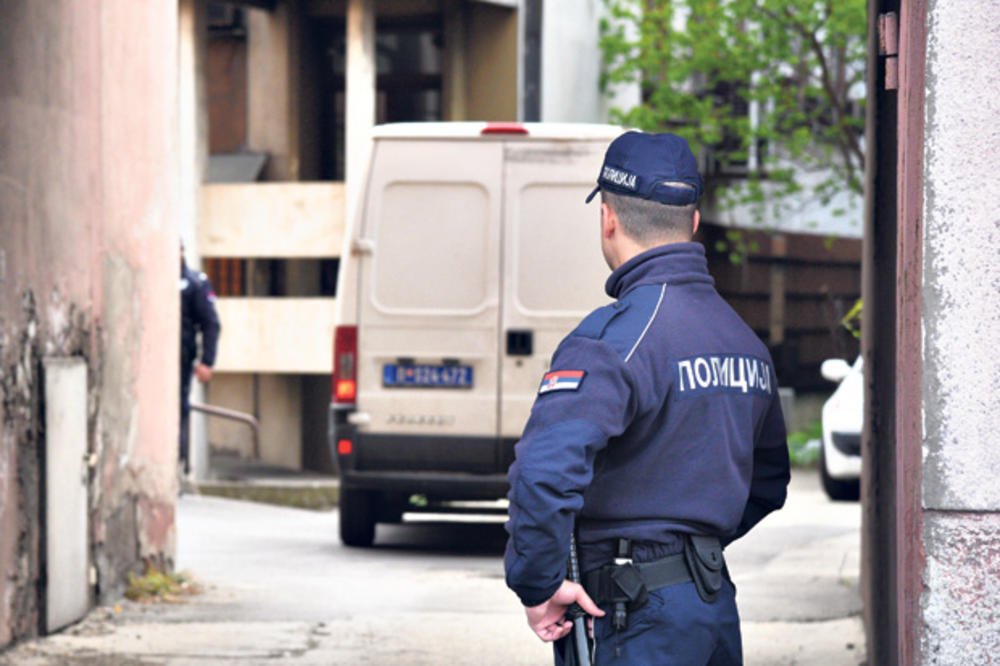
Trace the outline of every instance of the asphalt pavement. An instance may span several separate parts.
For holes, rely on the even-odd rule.
[[[186,494],[178,505],[178,568],[189,572],[202,586],[202,593],[167,603],[127,603],[95,609],[85,620],[61,633],[22,644],[0,655],[0,664],[137,666],[144,665],[275,664],[498,665],[551,663],[549,649],[530,633],[517,600],[503,585],[501,557],[505,538],[501,520],[448,522],[431,515],[397,526],[379,525],[374,549],[347,549],[338,542],[336,512],[308,510]],[[815,472],[795,470],[788,505],[726,551],[743,620],[745,661],[749,665],[855,666],[866,661],[858,590],[860,505],[829,502],[821,492]]]

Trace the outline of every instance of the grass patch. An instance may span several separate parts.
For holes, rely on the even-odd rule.
[[[248,484],[237,481],[207,481],[195,483],[197,494],[285,506],[289,506],[313,510],[329,510],[337,507],[339,500],[339,486],[327,482],[316,486],[287,487],[279,485],[268,485],[261,483]]]
[[[787,438],[790,460],[792,465],[802,467],[816,466],[819,454],[819,446],[811,442],[821,442],[822,436],[822,428],[820,420],[814,420],[803,429],[790,433]]]
[[[125,592],[125,597],[133,601],[150,603],[155,602],[168,602],[177,601],[183,596],[189,596],[200,593],[201,589],[188,574],[181,572],[163,572],[155,567],[149,567],[144,575],[139,576],[134,572],[129,572],[129,582]]]

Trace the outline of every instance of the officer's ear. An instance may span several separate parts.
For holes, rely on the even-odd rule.
[[[700,219],[700,212],[696,208],[693,214],[693,218],[692,237],[696,234],[699,227]]]
[[[618,229],[619,223],[617,216],[613,209],[607,203],[601,202],[601,209],[602,238],[610,239]]]

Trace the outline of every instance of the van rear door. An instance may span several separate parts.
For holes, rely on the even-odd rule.
[[[499,278],[502,145],[499,141],[394,139],[376,140],[358,247],[360,251],[358,405],[369,423],[358,432],[366,441],[358,468],[494,472],[496,464],[498,362],[495,343],[499,335]]]
[[[601,163],[608,139],[597,140],[508,142],[504,151],[504,234],[503,273],[507,278],[503,286],[501,320],[501,408],[500,425],[505,462],[511,462],[511,442],[520,436],[556,346],[591,310],[609,302],[603,291],[609,271],[601,253],[599,204],[583,202],[595,183],[596,170]]]

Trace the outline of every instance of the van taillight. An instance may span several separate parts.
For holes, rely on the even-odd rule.
[[[334,343],[334,356],[332,382],[332,401],[339,404],[354,403],[356,398],[357,333],[357,326],[337,326],[335,330]]]
[[[515,122],[489,122],[481,131],[481,135],[504,134],[525,135],[529,134],[528,130],[523,124]]]

